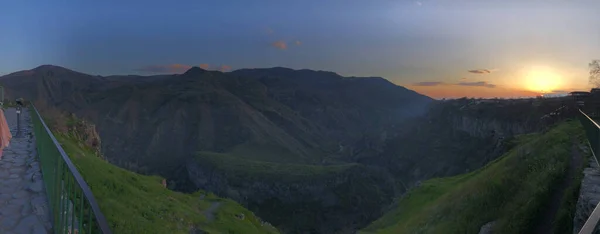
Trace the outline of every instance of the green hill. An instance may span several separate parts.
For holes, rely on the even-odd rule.
[[[394,197],[393,180],[385,174],[375,168],[353,163],[326,166],[318,165],[268,162],[253,160],[249,157],[235,156],[228,154],[209,152],[199,152],[195,158],[195,163],[189,163],[187,168],[195,184],[224,197],[228,197],[238,201],[246,207],[270,222],[280,230],[287,233],[338,233],[335,226],[343,226],[347,228],[338,232],[345,233],[356,230],[368,224],[368,220],[373,220],[381,215],[381,204],[389,204]],[[361,220],[359,222],[348,224],[349,219]],[[292,220],[289,219],[289,214],[294,214]],[[323,227],[318,231],[312,227]]]
[[[364,229],[360,233],[477,233],[484,224],[495,221],[494,233],[530,233],[536,224],[538,215],[548,203],[551,191],[566,174],[573,143],[581,143],[585,135],[578,121],[568,121],[556,126],[546,133],[523,135],[515,139],[515,145],[510,151],[479,170],[466,174],[445,178],[437,178],[426,181],[399,200],[390,211]],[[560,230],[572,231],[572,214],[577,197],[582,165],[577,165],[577,170],[573,185],[566,190],[560,209],[553,223],[555,233],[565,233]]]
[[[161,182],[163,178],[156,176],[145,176],[125,170],[110,164],[95,155],[92,150],[85,148],[72,137],[59,133],[54,134],[90,187],[110,225],[111,229],[114,233],[192,233],[191,230],[201,230],[207,233],[277,233],[279,232],[269,224],[264,223],[251,212],[230,199],[219,198],[213,194],[200,191],[193,194],[186,194],[172,191],[164,188]]]

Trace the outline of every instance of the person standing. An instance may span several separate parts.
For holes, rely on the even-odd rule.
[[[12,137],[12,135],[6,119],[4,113],[4,109],[0,107],[0,158],[2,157],[3,153],[3,149],[9,146],[10,141]]]

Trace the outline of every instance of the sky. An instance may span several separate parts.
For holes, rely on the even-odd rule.
[[[600,1],[580,0],[421,0],[374,0],[286,1],[278,0],[202,1],[198,0],[160,1],[151,0],[139,1],[76,1],[57,0],[53,1],[7,1],[0,9],[0,75],[33,68],[43,64],[51,64],[94,75],[108,75],[180,73],[192,66],[224,71],[246,68],[281,67],[332,71],[345,76],[378,76],[435,98],[468,96],[477,97],[507,97],[536,95],[540,93],[558,93],[588,88],[588,63],[593,59],[600,59]]]

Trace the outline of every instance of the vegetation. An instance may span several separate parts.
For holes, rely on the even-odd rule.
[[[161,184],[162,178],[155,176],[145,176],[122,169],[108,163],[96,156],[94,152],[87,147],[83,147],[71,136],[60,133],[54,133],[57,138],[90,187],[110,225],[113,233],[190,233],[190,230],[199,229],[209,233],[277,233],[277,230],[268,224],[263,222],[252,213],[232,200],[219,198],[212,194],[200,191],[190,195],[169,190]]]
[[[569,233],[573,231],[573,225],[574,215],[576,211],[576,207],[577,201],[580,191],[581,182],[584,175],[583,170],[588,161],[592,156],[589,150],[585,152],[581,165],[577,165],[577,172],[573,179],[572,177],[573,182],[570,187],[566,190],[561,202],[561,206],[554,223],[553,233]]]
[[[528,134],[516,138],[515,147],[504,155],[478,170],[470,173],[447,178],[439,178],[428,180],[402,197],[392,210],[363,230],[364,233],[477,233],[484,224],[495,221],[493,233],[530,233],[537,220],[535,219],[548,200],[550,192],[566,173],[569,161],[572,137],[581,140],[583,136],[581,125],[576,121],[568,121],[553,128],[545,134]],[[563,201],[563,206],[555,223],[555,230],[568,230],[570,223],[567,216],[571,215],[577,190],[575,186],[569,189]]]
[[[350,163],[337,165],[325,166],[300,164],[267,162],[241,158],[227,154],[208,152],[201,152],[197,155],[196,160],[204,164],[212,165],[232,177],[245,180],[252,179],[275,179],[278,181],[286,181],[305,180],[309,177],[325,176],[338,174],[343,171],[359,165]]]

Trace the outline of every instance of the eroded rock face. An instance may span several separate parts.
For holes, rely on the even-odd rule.
[[[95,125],[83,119],[78,119],[73,115],[72,117],[74,121],[72,123],[68,128],[69,132],[79,140],[79,142],[83,142],[86,146],[91,148],[97,153],[99,153],[101,148],[101,141]]]
[[[581,184],[580,193],[577,203],[576,207],[576,211],[573,222],[573,226],[574,228],[573,233],[577,234],[581,229],[590,215],[593,211],[600,201],[600,169],[598,165],[594,159],[590,159],[588,167],[584,169],[584,177]],[[593,233],[600,233],[600,232],[597,228]]]
[[[390,203],[394,197],[394,182],[384,174],[363,166],[356,166],[337,173],[301,179],[288,180],[256,175],[251,179],[220,170],[211,165],[189,162],[187,169],[189,176],[195,185],[222,196],[231,198],[247,207],[263,219],[267,220],[283,232],[300,233],[347,233],[339,228],[355,230],[369,223],[381,215],[383,206]],[[294,219],[289,219],[291,214]]]

